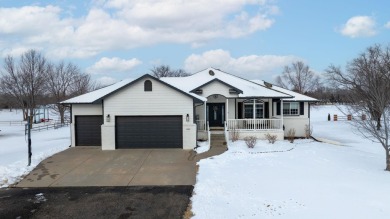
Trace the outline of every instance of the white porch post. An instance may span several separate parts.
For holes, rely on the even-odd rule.
[[[256,104],[256,99],[253,99],[253,129],[256,129],[255,118],[256,120],[256,108],[255,110]]]
[[[281,99],[281,105],[280,109],[281,113],[280,111],[281,119],[281,129],[283,130],[284,121],[283,120],[283,99]]]
[[[207,108],[206,104],[207,106],[207,101],[205,101],[204,104],[204,115],[205,127],[207,123]]]
[[[255,103],[255,99],[253,99],[253,119],[257,118],[256,117],[255,112],[256,114]]]
[[[228,100],[230,99],[226,98],[226,107],[225,120],[227,123],[228,119],[229,109]]]

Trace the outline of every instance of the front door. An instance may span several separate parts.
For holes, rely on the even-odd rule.
[[[225,104],[223,103],[208,103],[207,106],[208,112],[208,116],[209,126],[212,127],[222,127],[224,126],[225,116]]]

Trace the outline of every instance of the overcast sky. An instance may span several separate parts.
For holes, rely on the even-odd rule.
[[[127,78],[135,78],[149,72],[152,67],[163,64],[176,68],[181,68],[191,73],[199,71],[211,66],[250,79],[261,79],[273,82],[276,75],[280,74],[284,66],[301,59],[319,74],[331,64],[343,66],[369,46],[376,44],[390,45],[390,0],[330,0],[324,1],[302,0],[137,0],[130,1],[120,0],[65,1],[61,0],[30,1],[0,0],[0,56],[12,55],[17,56],[29,49],[41,50],[51,61],[62,60],[72,61],[99,81],[106,83]]]

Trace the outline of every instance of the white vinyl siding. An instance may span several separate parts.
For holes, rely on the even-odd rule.
[[[104,114],[110,114],[112,119],[116,116],[127,115],[182,115],[184,124],[187,113],[189,116],[189,122],[193,121],[193,99],[187,95],[183,94],[178,91],[168,87],[160,82],[150,79],[146,79],[151,81],[153,85],[153,90],[148,92],[144,92],[144,80],[139,81],[129,87],[123,89],[104,99]],[[114,119],[111,122],[115,123]]]
[[[201,96],[206,97],[217,94],[223,95],[225,97],[238,97],[238,95],[236,94],[230,94],[229,91],[231,88],[220,82],[216,81],[215,81],[208,84],[206,86],[199,88],[202,89],[202,93]]]
[[[115,116],[182,116],[183,126],[183,149],[193,149],[196,145],[196,126],[193,121],[193,98],[186,95],[177,90],[166,85],[159,81],[150,78],[146,78],[120,90],[104,99],[104,113],[106,117],[109,113],[112,121],[108,122],[105,121],[102,127],[102,150],[111,150],[115,149]],[[150,80],[153,86],[152,91],[144,92],[144,84],[145,80]],[[186,119],[187,113],[189,116],[189,120],[187,123]]]

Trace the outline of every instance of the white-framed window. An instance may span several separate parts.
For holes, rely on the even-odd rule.
[[[299,102],[284,102],[283,105],[283,115],[299,115]]]
[[[249,102],[244,104],[244,118],[251,119],[253,118],[253,103],[252,103]],[[256,117],[254,118],[261,119],[259,118],[264,118],[264,107],[263,103],[256,103],[255,105],[255,109]]]

